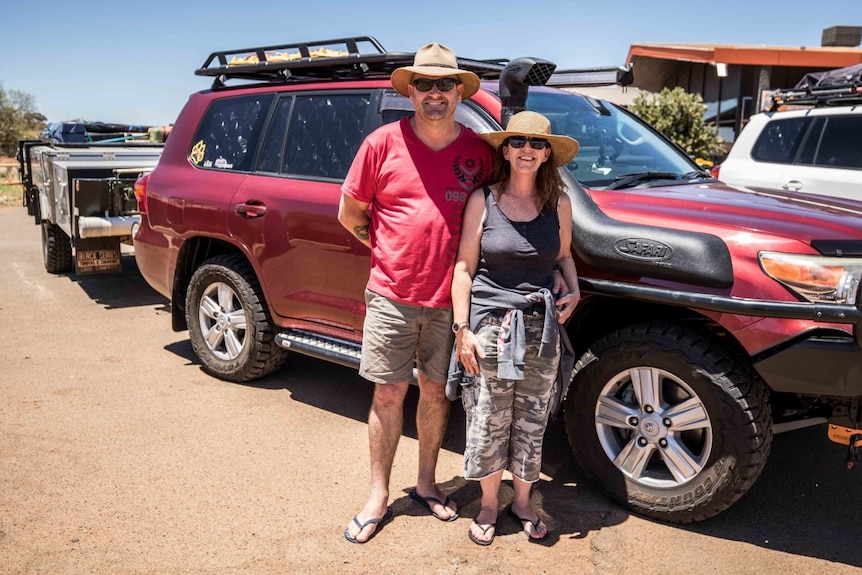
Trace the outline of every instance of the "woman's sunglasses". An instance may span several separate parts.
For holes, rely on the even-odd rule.
[[[549,146],[550,144],[548,140],[540,138],[532,138],[520,136],[514,136],[507,139],[506,143],[512,148],[519,149],[524,147],[528,142],[532,148],[536,150],[542,150]]]
[[[435,79],[421,78],[413,79],[412,84],[415,89],[421,92],[429,92],[435,85],[440,92],[447,92],[453,89],[459,83],[457,79],[444,77]]]

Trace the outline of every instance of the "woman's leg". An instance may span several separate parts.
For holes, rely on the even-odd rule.
[[[500,471],[480,480],[480,484],[482,491],[481,508],[470,527],[470,531],[472,538],[483,542],[489,542],[493,540],[495,536],[495,525],[497,520],[499,504],[499,489],[501,484],[503,471]]]
[[[527,344],[524,372],[524,379],[515,382],[508,468],[513,476],[514,498],[510,509],[513,516],[520,520],[526,533],[533,539],[541,539],[547,535],[547,528],[530,505],[531,485],[539,479],[541,469],[544,434],[547,426],[552,395],[555,391],[559,361],[559,352],[555,358],[542,358],[537,355],[541,339],[542,318],[533,318],[525,321]]]
[[[547,536],[548,532],[547,527],[541,520],[538,515],[532,508],[530,501],[532,483],[526,482],[513,475],[514,498],[511,507],[511,512],[514,517],[521,522],[522,527],[529,537],[533,539],[542,539]]]

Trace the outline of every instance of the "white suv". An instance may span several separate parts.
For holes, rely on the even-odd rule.
[[[754,115],[741,133],[724,162],[712,174],[726,183],[751,187],[774,188],[821,195],[862,200],[862,99],[862,87],[850,86],[790,91],[776,94],[773,101],[778,105],[791,104],[793,109],[766,112]],[[810,106],[799,109],[800,104]]]

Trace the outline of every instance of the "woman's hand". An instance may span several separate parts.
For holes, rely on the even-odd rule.
[[[456,335],[456,344],[455,348],[456,354],[456,358],[462,365],[466,373],[474,376],[479,374],[479,369],[478,358],[484,358],[485,356],[478,339],[474,333],[466,328],[459,331]]]
[[[580,294],[570,293],[557,299],[555,303],[557,310],[557,317],[558,323],[563,324],[572,314],[580,298]]]

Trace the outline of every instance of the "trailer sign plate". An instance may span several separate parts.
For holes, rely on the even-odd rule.
[[[119,272],[122,268],[120,256],[120,250],[102,249],[98,250],[76,250],[76,273],[82,274],[87,273],[104,273]]]

